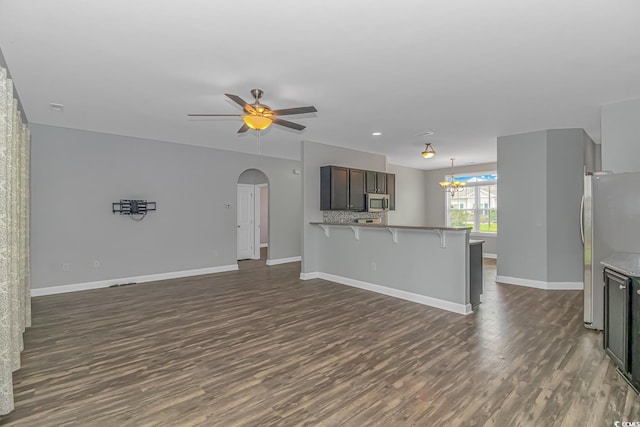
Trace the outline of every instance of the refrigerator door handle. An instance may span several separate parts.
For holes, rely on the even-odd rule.
[[[580,226],[581,238],[583,245],[584,243],[584,199],[585,199],[583,194],[581,201],[580,214]]]

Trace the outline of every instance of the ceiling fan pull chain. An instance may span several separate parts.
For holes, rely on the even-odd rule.
[[[258,155],[261,155],[260,139],[261,131],[259,130],[257,130],[257,151]]]

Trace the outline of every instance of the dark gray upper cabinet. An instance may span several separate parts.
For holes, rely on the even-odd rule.
[[[365,171],[336,166],[325,166],[321,168],[321,210],[347,210],[364,211],[366,208],[365,183]]]
[[[349,210],[349,168],[328,166],[321,168],[321,210]]]
[[[396,200],[395,185],[395,174],[386,174],[386,187],[387,193],[389,196],[389,208],[390,210],[394,210],[396,209],[395,204]]]
[[[387,174],[383,172],[371,171],[366,171],[366,193],[372,193],[387,194],[387,180],[386,178]]]
[[[350,169],[349,182],[349,192],[350,210],[361,211],[366,210],[365,175],[365,170]]]
[[[341,210],[366,211],[366,193],[375,193],[390,194],[390,209],[395,211],[395,175],[382,172],[368,171],[337,166],[322,166],[321,171],[321,210]]]

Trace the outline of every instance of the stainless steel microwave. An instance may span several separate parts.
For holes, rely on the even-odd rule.
[[[367,212],[385,212],[389,210],[389,194],[384,194],[368,193],[366,199]]]

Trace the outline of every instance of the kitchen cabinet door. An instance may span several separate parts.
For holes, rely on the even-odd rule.
[[[366,208],[366,199],[365,184],[366,178],[364,170],[350,169],[349,172],[349,210],[364,211]]]
[[[386,194],[387,188],[386,176],[387,174],[383,172],[370,171],[366,171],[366,192],[371,193]]]
[[[383,172],[376,172],[377,193],[383,194],[387,194],[387,174]]]
[[[629,309],[628,307],[630,286],[631,282],[628,277],[607,269],[605,269],[605,289],[604,346],[606,351],[612,359],[624,373],[630,373],[629,358],[629,346],[628,333],[629,327],[628,320]]]
[[[321,168],[321,197],[320,210],[346,210],[350,209],[349,190],[349,168],[334,166],[325,166]]]
[[[336,166],[325,166],[321,168],[321,179],[320,210],[343,210],[366,211],[366,178],[364,170],[352,169]]]
[[[632,375],[632,379],[635,383],[640,385],[640,279],[636,278],[633,278],[631,283],[632,287],[631,291],[630,312],[630,320],[631,326],[629,330],[630,338],[630,366]]]
[[[389,208],[390,210],[394,210],[396,209],[395,204],[396,195],[395,190],[395,174],[386,174],[386,189],[387,193],[389,196]]]
[[[377,173],[374,171],[366,171],[366,193],[376,193],[377,183]]]

